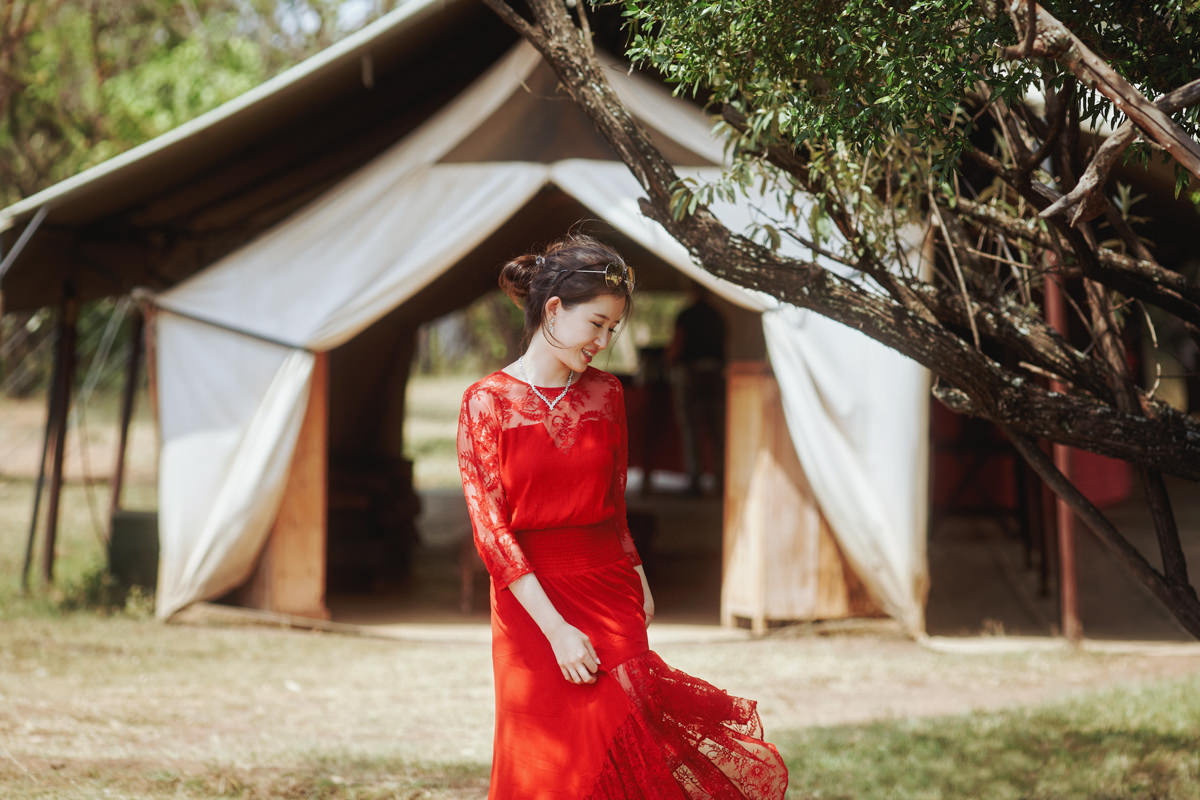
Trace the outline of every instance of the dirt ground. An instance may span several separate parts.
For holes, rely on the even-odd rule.
[[[470,627],[443,641],[375,638],[247,626],[164,625],[153,621],[83,615],[57,619],[9,619],[0,631],[0,780],[45,769],[74,771],[87,764],[127,762],[185,774],[214,769],[285,768],[334,756],[370,763],[374,760],[487,764],[490,755],[491,699],[489,648],[485,637],[467,635]],[[1074,649],[1044,642],[1009,639],[912,641],[877,628],[826,636],[809,629],[784,629],[759,640],[744,635],[712,637],[689,625],[652,627],[654,647],[674,666],[701,676],[735,694],[757,698],[767,734],[813,726],[958,713],[1043,703],[1091,689],[1200,674],[1200,646],[1170,644]]]

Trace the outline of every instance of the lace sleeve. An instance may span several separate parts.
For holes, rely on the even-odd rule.
[[[501,424],[495,404],[495,398],[486,392],[469,390],[464,396],[460,414],[457,439],[458,461],[476,547],[497,589],[503,589],[519,577],[533,571],[509,527],[510,516],[501,479],[499,448]]]
[[[626,503],[627,469],[628,461],[628,428],[623,389],[619,379],[613,377],[614,414],[617,431],[616,454],[612,487],[613,501],[620,530],[622,546],[633,565],[641,565],[641,561],[628,526]]]

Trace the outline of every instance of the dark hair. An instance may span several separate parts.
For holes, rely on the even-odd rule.
[[[628,283],[623,281],[618,287],[608,286],[604,275],[580,270],[604,270],[611,262],[625,267],[624,259],[614,249],[590,236],[582,234],[571,234],[552,243],[541,252],[522,255],[511,260],[502,267],[499,279],[500,288],[519,306],[523,307],[525,320],[522,350],[528,346],[535,332],[545,326],[545,304],[552,297],[559,296],[564,308],[570,308],[605,294],[625,298],[625,317],[632,311],[632,293]]]

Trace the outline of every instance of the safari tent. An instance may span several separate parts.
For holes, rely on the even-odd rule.
[[[416,0],[238,100],[0,213],[7,262],[0,284],[7,309],[18,309],[135,292],[148,310],[147,339],[160,437],[158,615],[166,619],[194,602],[235,595],[244,603],[300,615],[324,615],[332,502],[339,502],[341,466],[403,482],[404,391],[416,328],[494,289],[497,265],[532,242],[549,240],[582,216],[602,220],[650,287],[677,289],[696,281],[718,297],[731,324],[722,598],[725,619],[808,619],[848,612],[848,585],[860,580],[874,604],[916,635],[924,629],[928,382],[925,371],[852,330],[716,279],[692,263],[685,250],[637,211],[637,184],[539,59],[476,4]],[[607,72],[619,95],[684,175],[713,175],[723,156],[708,119],[693,106],[614,61]],[[717,209],[736,225],[753,222],[749,204]]]

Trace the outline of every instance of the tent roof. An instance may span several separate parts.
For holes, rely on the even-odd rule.
[[[251,91],[171,131],[0,211],[0,233],[7,251],[20,229],[43,206],[49,211],[36,234],[0,282],[6,310],[30,309],[57,302],[67,280],[81,299],[123,293],[138,285],[168,287],[255,237],[412,130],[467,85],[511,46],[516,37],[488,9],[467,0],[412,0],[371,25]]]

